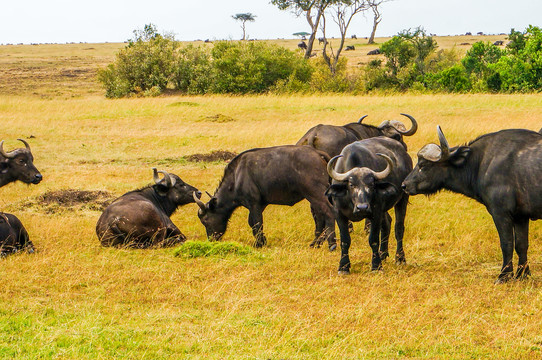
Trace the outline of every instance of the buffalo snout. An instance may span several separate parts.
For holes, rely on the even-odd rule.
[[[359,203],[361,204],[356,204],[353,211],[355,215],[360,214],[370,213],[371,212],[371,208],[369,204],[367,203]]]
[[[33,184],[39,184],[42,180],[43,178],[41,174],[39,173],[37,174],[36,174],[31,182]]]

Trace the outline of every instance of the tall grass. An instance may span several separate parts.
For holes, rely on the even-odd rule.
[[[370,249],[361,225],[356,223],[351,251],[352,275],[344,277],[337,276],[339,253],[309,248],[314,226],[306,200],[292,207],[269,206],[264,213],[264,228],[269,244],[247,256],[234,255],[189,258],[175,255],[175,249],[124,250],[101,248],[93,228],[101,212],[87,209],[46,214],[39,205],[22,207],[47,191],[63,189],[105,190],[117,195],[152,182],[152,166],[175,173],[201,190],[212,192],[219,183],[225,163],[196,163],[179,160],[186,155],[222,150],[240,152],[248,148],[295,143],[307,129],[319,123],[344,124],[369,113],[365,122],[377,125],[385,119],[401,119],[400,112],[411,114],[419,121],[419,133],[406,140],[412,158],[425,143],[437,141],[436,125],[440,123],[451,145],[462,144],[484,133],[504,128],[540,129],[542,104],[538,95],[276,96],[216,96],[107,100],[100,96],[85,96],[44,100],[30,96],[0,96],[0,115],[6,150],[20,145],[15,138],[28,139],[44,179],[38,186],[15,183],[0,189],[0,210],[15,213],[24,223],[38,251],[35,255],[19,254],[0,260],[0,358],[35,359],[180,359],[400,359],[539,359],[542,355],[541,317],[542,299],[542,230],[538,222],[531,225],[529,254],[533,278],[496,287],[493,282],[500,268],[501,256],[496,231],[484,207],[462,196],[444,192],[429,198],[419,196],[411,198],[406,220],[405,246],[407,265],[397,266],[388,260],[381,272],[370,272]],[[197,206],[189,203],[171,217],[190,241],[205,241],[205,232],[197,217]],[[235,212],[223,240],[250,246],[253,242],[245,208]],[[211,121],[219,113],[234,121]]]

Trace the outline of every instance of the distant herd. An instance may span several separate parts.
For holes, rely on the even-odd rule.
[[[414,136],[418,128],[418,122],[409,114],[402,114],[412,122],[409,129],[399,120],[387,120],[376,126],[362,123],[366,116],[355,122],[340,126],[320,124],[312,128],[294,145],[250,149],[239,154],[227,164],[222,178],[215,192],[206,203],[201,200],[202,193],[176,175],[153,168],[153,184],[127,193],[116,199],[103,211],[96,225],[97,236],[103,246],[130,247],[170,246],[184,242],[187,238],[169,218],[179,206],[194,202],[199,206],[198,216],[210,240],[219,240],[225,232],[230,218],[236,208],[245,206],[249,211],[248,222],[255,238],[255,247],[265,246],[267,241],[263,229],[263,212],[269,204],[292,206],[305,198],[309,203],[315,225],[314,238],[310,246],[319,247],[326,241],[330,251],[337,249],[335,223],[339,229],[341,254],[338,273],[348,274],[350,270],[351,223],[366,220],[372,253],[371,270],[382,269],[382,261],[388,257],[388,244],[392,221],[388,211],[393,208],[395,213],[396,263],[407,262],[403,246],[404,225],[409,195],[432,194],[444,189],[465,195],[485,205],[493,220],[498,232],[503,259],[502,268],[496,282],[501,283],[513,278],[522,279],[530,275],[529,263],[527,259],[529,220],[541,219],[542,213],[542,134],[524,129],[509,129],[483,135],[461,146],[450,147],[441,129],[437,127],[439,144],[431,143],[419,149],[416,167],[408,154],[404,136]],[[4,141],[0,142],[0,187],[15,181],[34,184],[40,183],[43,177],[33,164],[33,156],[27,141],[19,139],[26,146],[9,152],[4,150]],[[14,214],[0,213],[0,257],[23,250],[34,252],[34,247],[23,225]],[[512,261],[514,250],[519,258],[515,274]]]

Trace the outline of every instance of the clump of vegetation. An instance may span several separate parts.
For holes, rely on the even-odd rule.
[[[249,255],[253,253],[253,248],[234,242],[220,242],[198,241],[187,241],[174,250],[174,255],[177,256],[187,258],[208,257],[212,256],[221,258],[230,255]]]

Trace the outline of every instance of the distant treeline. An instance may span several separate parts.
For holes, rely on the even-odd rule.
[[[143,31],[134,31],[135,37],[117,55],[116,61],[99,72],[99,79],[106,89],[106,96],[112,98],[128,96],[156,96],[169,89],[188,94],[225,93],[238,94],[302,92],[333,92],[366,93],[376,91],[469,92],[537,92],[542,90],[542,29],[531,25],[523,32],[511,30],[508,43],[504,49],[487,42],[475,42],[463,58],[454,50],[439,50],[436,41],[421,28],[401,32],[379,47],[385,59],[376,59],[360,69],[348,69],[346,57],[341,58],[336,72],[332,74],[322,59],[318,57],[306,60],[298,53],[270,43],[246,41],[217,41],[211,47],[184,45],[171,37],[159,34],[154,26],[146,25]]]

